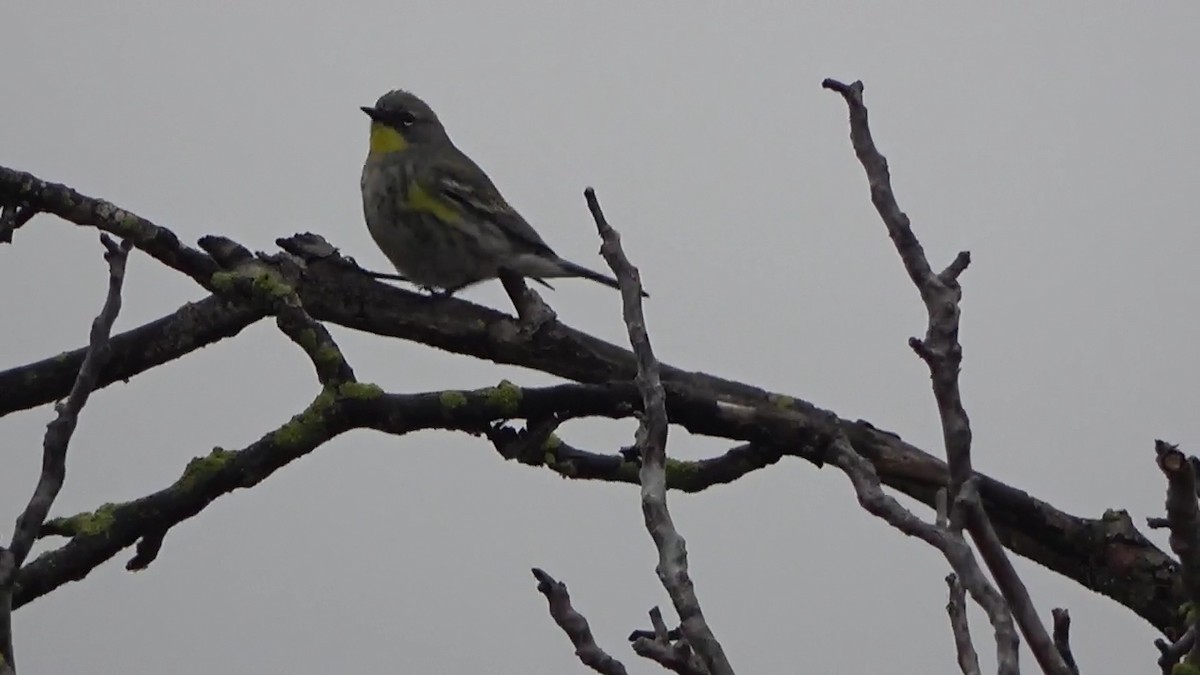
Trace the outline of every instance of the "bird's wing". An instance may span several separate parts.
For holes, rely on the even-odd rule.
[[[529,223],[514,209],[507,202],[484,172],[467,157],[463,156],[459,162],[440,162],[434,168],[434,183],[441,196],[453,203],[465,212],[492,223],[516,240],[528,246],[536,253],[556,255]]]

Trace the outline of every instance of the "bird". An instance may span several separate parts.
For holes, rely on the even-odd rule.
[[[582,277],[619,290],[616,279],[559,257],[526,220],[508,203],[484,170],[454,144],[436,113],[425,101],[407,90],[395,89],[380,96],[374,105],[360,108],[370,119],[369,149],[360,177],[365,222],[374,241],[402,277],[434,295],[447,297],[472,285],[499,277],[504,269],[547,285],[546,278]]]

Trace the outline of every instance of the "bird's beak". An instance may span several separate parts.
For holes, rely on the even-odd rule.
[[[365,106],[359,108],[366,114],[374,121],[379,121],[379,112],[376,108]]]

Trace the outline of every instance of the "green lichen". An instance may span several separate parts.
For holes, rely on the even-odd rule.
[[[55,519],[47,524],[76,535],[95,536],[105,533],[115,520],[115,512],[119,505],[111,503],[106,503],[92,512],[77,514],[68,518]]]
[[[69,352],[63,352],[55,356],[55,363],[60,364],[66,363],[69,357]]]
[[[1173,665],[1171,672],[1173,675],[1200,675],[1200,666],[1186,661]]]
[[[235,288],[236,282],[239,277],[237,273],[229,271],[219,271],[212,274],[210,278],[210,284],[212,288],[222,294],[229,294],[233,292]]]
[[[495,387],[486,388],[483,392],[487,405],[499,414],[507,416],[515,415],[519,410],[523,392],[519,387],[507,380],[503,380]]]
[[[377,385],[373,383],[351,382],[341,384],[338,388],[338,392],[340,396],[351,399],[364,400],[372,400],[378,398],[384,394],[383,390]]]
[[[271,302],[284,300],[293,296],[294,292],[293,288],[280,278],[278,274],[268,268],[258,267],[257,268],[215,272],[210,278],[210,284],[218,293],[229,294],[236,292],[239,281],[249,280],[252,292],[257,298]],[[317,344],[314,333],[313,338],[313,345]]]
[[[1188,625],[1192,625],[1196,622],[1197,616],[1197,604],[1190,601],[1181,604],[1177,611],[1179,616],[1183,618]]]
[[[274,432],[271,439],[276,445],[285,450],[301,449],[312,444],[314,438],[324,435],[325,425],[325,415],[334,403],[336,398],[335,393],[327,388],[303,411],[295,416],[287,423]]]
[[[461,391],[449,390],[440,393],[439,400],[444,410],[451,411],[460,407],[467,405],[468,399],[466,395]]]
[[[553,469],[557,470],[558,461],[557,452],[559,448],[563,445],[563,441],[555,433],[550,433],[540,447],[544,451],[543,460],[543,464]]]
[[[216,447],[206,456],[193,458],[186,467],[178,483],[179,488],[184,491],[189,491],[193,489],[200,483],[206,480],[219,471],[234,457],[236,453],[228,451],[220,447]]]
[[[262,298],[272,300],[280,300],[288,298],[294,294],[293,288],[268,269],[258,269],[252,276],[252,287],[255,294]]]
[[[315,352],[314,357],[318,364],[325,366],[335,367],[343,361],[343,356],[336,346],[329,344],[324,344],[317,348]]]
[[[676,485],[680,482],[694,479],[699,474],[699,465],[695,462],[667,458],[664,467],[668,483]]]
[[[639,474],[640,466],[638,463],[630,461],[624,461],[618,467],[616,474],[616,479],[623,482],[640,483],[640,478]]]
[[[772,394],[768,394],[768,401],[773,407],[783,410],[791,409],[795,401],[792,397],[784,395]]]
[[[296,336],[296,340],[299,345],[300,346],[307,351],[312,351],[318,349],[318,340],[315,330],[308,328],[300,331]]]

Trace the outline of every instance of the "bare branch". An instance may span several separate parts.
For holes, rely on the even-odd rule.
[[[1052,612],[1053,628],[1053,639],[1057,649],[1073,675],[1079,675],[1079,669],[1074,658],[1070,645],[1070,614],[1066,608],[1053,608]]]
[[[887,161],[875,146],[868,124],[868,114],[862,98],[863,84],[857,81],[849,85],[828,78],[822,85],[841,94],[849,108],[852,146],[868,177],[872,201],[927,309],[928,323],[925,339],[910,339],[910,345],[928,365],[941,420],[949,470],[949,500],[952,524],[957,521],[952,512],[960,503],[959,497],[974,474],[970,453],[972,437],[969,418],[962,402],[958,379],[962,360],[962,347],[958,340],[961,291],[957,279],[970,263],[969,253],[962,251],[942,273],[934,274],[923,249],[912,229],[909,219],[898,206],[891,185]],[[984,560],[994,576],[1042,670],[1055,675],[1069,675],[1069,669],[1055,648],[1022,582],[1009,561],[984,509],[976,498],[962,502],[969,506],[966,524]]]
[[[57,417],[48,425],[44,440],[42,472],[37,486],[25,510],[17,520],[14,536],[7,552],[12,555],[14,566],[19,568],[30,551],[39,531],[64,481],[67,448],[78,421],[78,417],[94,388],[99,371],[107,358],[107,345],[111,329],[120,311],[126,261],[132,243],[127,240],[118,245],[105,234],[100,238],[106,249],[105,258],[109,266],[109,285],[103,308],[92,324],[89,348],[72,389],[65,402],[57,408]]]
[[[1157,439],[1155,445],[1158,466],[1167,479],[1166,515],[1170,531],[1169,544],[1180,560],[1184,587],[1192,607],[1188,619],[1193,633],[1200,634],[1200,505],[1196,497],[1197,481],[1192,465],[1177,446]],[[1187,658],[1191,663],[1200,663],[1200,640],[1194,640]]]
[[[831,447],[829,462],[843,471],[851,481],[860,504],[870,513],[880,518],[905,534],[916,537],[938,549],[942,553],[964,587],[987,614],[994,631],[999,669],[1001,675],[1015,675],[1019,674],[1018,655],[1019,641],[1005,600],[989,581],[976,561],[970,547],[963,538],[960,530],[939,524],[932,524],[921,520],[884,492],[873,465],[860,456],[844,438],[838,438]],[[940,514],[939,521],[945,520]]]
[[[28,222],[38,212],[27,204],[18,203],[10,204],[0,203],[0,243],[11,243],[14,232]]]
[[[91,326],[88,350],[67,399],[56,407],[57,415],[48,425],[43,442],[43,457],[40,477],[28,504],[17,519],[12,541],[7,548],[0,551],[0,672],[15,672],[11,617],[13,591],[18,572],[28,555],[65,480],[67,450],[81,412],[95,386],[100,370],[108,357],[107,346],[112,327],[121,309],[121,295],[128,253],[133,243],[125,240],[119,245],[103,233],[100,238],[106,250],[105,256],[109,269],[109,284],[103,307]]]
[[[683,639],[682,631],[679,627],[668,631],[660,610],[657,606],[650,609],[649,614],[653,627],[652,631],[635,630],[628,636],[634,651],[639,655],[654,661],[665,668],[681,675],[709,675],[704,664]]]
[[[97,389],[128,379],[135,375],[236,334],[262,317],[263,313],[255,308],[234,303],[215,295],[193,303],[187,303],[174,312],[156,320],[112,337],[109,344],[110,357],[97,378]],[[68,394],[88,349],[84,347],[22,366],[0,371],[0,416],[52,402]]]
[[[1154,645],[1160,650],[1160,656],[1157,662],[1163,675],[1172,675],[1175,666],[1193,647],[1196,641],[1196,630],[1194,626],[1189,626],[1182,636],[1178,640],[1169,643],[1161,638],[1154,641]]]
[[[207,236],[200,239],[200,245],[226,270],[212,275],[213,286],[223,293],[246,298],[276,317],[277,328],[305,351],[313,365],[322,385],[335,387],[343,383],[356,381],[354,373],[328,330],[308,314],[293,286],[283,274],[270,266],[261,264],[249,250],[224,237]]]
[[[633,378],[638,366],[632,352],[556,322],[531,335],[520,322],[503,313],[453,298],[430,304],[427,296],[377,282],[316,234],[282,238],[277,242],[288,254],[258,255],[259,262],[283,273],[313,319],[379,335],[401,338],[455,353],[536,370],[579,382],[596,384]],[[1123,511],[1111,511],[1098,518],[1082,518],[1057,509],[1023,491],[979,474],[979,494],[1003,544],[1009,549],[1126,606],[1160,630],[1171,632],[1178,626],[1177,607],[1185,601],[1174,558],[1142,535]],[[865,421],[840,418],[798,396],[766,391],[750,384],[661,364],[661,377],[668,394],[668,411],[673,417],[672,401],[684,401],[690,410],[746,410],[768,408],[779,412],[756,440],[757,449],[783,448],[818,465],[837,432],[845,433],[859,454],[874,464],[883,483],[933,508],[936,492],[946,484],[947,467],[940,459]],[[233,306],[222,298],[210,298],[113,339],[114,359],[101,375],[101,386],[122,380],[239,331],[262,315],[256,307]],[[0,170],[0,202],[16,203],[29,191],[41,193],[40,202],[57,204],[46,210],[81,226],[139,229],[138,246],[209,288],[216,263],[204,253],[181,246],[173,233],[113,205],[11,169]],[[82,360],[83,348],[36,364],[0,372],[0,414],[44,404],[66,396]],[[624,481],[627,473],[602,471],[598,478]],[[747,433],[736,429],[724,437],[744,439]],[[668,483],[675,485],[668,463]]]
[[[602,241],[601,252],[619,283],[623,304],[623,315],[638,366],[635,381],[644,402],[644,409],[637,433],[637,444],[641,451],[642,463],[640,473],[642,507],[646,526],[658,550],[659,560],[656,571],[670,597],[681,620],[681,627],[689,644],[698,654],[711,675],[732,675],[733,671],[719,643],[705,619],[687,569],[686,543],[673,524],[666,502],[666,446],[668,426],[664,389],[660,380],[659,366],[651,347],[641,306],[642,287],[638,270],[630,262],[622,249],[619,235],[607,222],[593,190],[588,187],[585,197]]]
[[[958,664],[963,675],[981,675],[978,658],[971,639],[966,611],[966,592],[955,574],[950,574],[945,579],[949,589],[949,598],[946,609],[949,616],[955,643]]]
[[[31,209],[56,215],[77,225],[94,227],[131,242],[138,248],[166,265],[184,273],[205,286],[209,277],[216,269],[215,263],[205,254],[182,244],[173,232],[106,201],[81,194],[64,185],[44,181],[31,174],[0,166],[0,203],[25,204]]]
[[[559,627],[565,632],[575,647],[575,653],[581,662],[597,672],[607,675],[627,675],[626,667],[597,645],[585,617],[573,608],[566,585],[556,580],[540,568],[532,568],[532,573],[538,581],[537,590],[546,597],[551,616]]]

